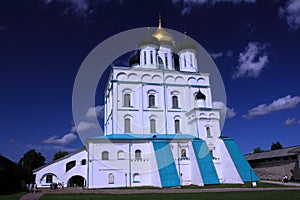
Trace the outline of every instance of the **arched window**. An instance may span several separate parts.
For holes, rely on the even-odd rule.
[[[141,159],[141,149],[140,151],[139,149],[135,151],[135,159]]]
[[[154,119],[150,119],[150,133],[155,133],[156,131],[156,120]]]
[[[146,65],[146,51],[144,51],[144,65]]]
[[[181,120],[177,119],[174,121],[175,125],[175,133],[180,133],[180,121]]]
[[[182,158],[186,158],[187,156],[186,155],[186,151],[187,150],[183,149],[181,151],[181,156]]]
[[[125,159],[125,155],[124,151],[120,150],[119,152],[118,150],[118,160],[124,160]]]
[[[186,67],[187,66],[186,57],[185,55],[183,59],[184,59],[184,67]]]
[[[210,127],[206,127],[207,138],[211,138],[212,136],[211,137],[211,132]]]
[[[108,184],[114,184],[114,176],[111,172],[108,176]]]
[[[103,151],[102,154],[102,160],[109,160],[109,153],[107,151]]]
[[[150,51],[150,63],[153,64],[153,51]]]
[[[155,95],[151,94],[149,96],[149,107],[155,107]]]
[[[140,183],[140,174],[138,173],[134,173],[133,176],[133,182],[136,183]]]
[[[130,107],[131,105],[130,98],[131,100],[130,94],[126,93],[125,95],[124,93],[123,102],[123,106],[126,107]]]
[[[125,119],[124,120],[124,132],[126,133],[130,133],[131,131],[131,119],[127,118]]]
[[[165,61],[165,66],[168,67],[168,57],[167,53],[164,53]]]
[[[178,101],[178,97],[176,96],[172,96],[172,108],[179,108]]]

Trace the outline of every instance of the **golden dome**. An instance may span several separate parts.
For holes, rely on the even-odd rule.
[[[174,46],[175,41],[174,40],[173,36],[167,32],[163,29],[161,23],[161,19],[159,19],[159,25],[156,31],[153,35],[156,39],[157,38],[160,43],[164,43],[168,44],[172,46]]]

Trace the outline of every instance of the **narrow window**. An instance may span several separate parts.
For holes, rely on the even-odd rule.
[[[150,63],[153,64],[153,51],[150,51]]]
[[[165,61],[165,66],[168,67],[168,57],[167,53],[164,53]]]
[[[178,97],[177,96],[173,96],[172,99],[172,108],[179,108],[178,103]]]
[[[135,159],[141,159],[141,149],[140,151],[139,149],[135,151]]]
[[[124,120],[124,127],[125,125],[124,129],[125,133],[130,133],[131,131],[131,126],[130,128],[131,124],[131,120],[127,118],[127,119]]]
[[[102,154],[102,160],[109,160],[109,153],[107,151],[103,151]]]
[[[52,183],[53,181],[53,176],[51,175],[46,175],[46,183]]]
[[[183,149],[181,151],[181,156],[182,158],[186,158],[187,156],[186,155],[186,151],[187,150]]]
[[[212,136],[211,137],[211,132],[210,127],[206,127],[207,138],[211,138]]]
[[[124,107],[130,107],[130,94],[126,93],[128,94],[124,94]]]
[[[133,176],[133,182],[136,183],[140,183],[140,174],[138,173],[134,173]]]
[[[185,68],[187,63],[186,62],[186,56],[184,56],[184,66]]]
[[[76,163],[75,159],[74,161],[71,161],[66,164],[66,172],[67,172],[73,168],[74,166],[75,168]]]
[[[150,133],[155,133],[156,131],[156,120],[154,119],[150,119]]]
[[[193,65],[193,58],[191,53],[190,55],[190,63],[192,67]]]
[[[108,176],[108,184],[114,184],[114,176],[111,172]]]
[[[124,151],[119,151],[118,154],[118,160],[124,160],[125,159],[125,155]]]
[[[144,63],[146,66],[146,52],[144,50]]]
[[[150,96],[149,94],[149,107],[155,107],[155,97],[152,93]]]
[[[180,120],[176,119],[178,120],[175,120],[175,133],[180,133]]]

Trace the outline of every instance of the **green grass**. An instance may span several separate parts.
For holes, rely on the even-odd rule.
[[[228,200],[226,199],[234,200],[238,199],[239,200],[270,200],[268,199],[277,200],[299,200],[300,191],[289,191],[285,190],[283,191],[265,191],[255,192],[257,191],[249,192],[238,192],[216,193],[193,193],[195,194],[190,193],[170,194],[125,194],[127,195],[113,194],[49,194],[45,195],[40,199],[45,200],[86,200],[84,199],[93,200],[126,200],[151,200],[155,199],[164,200],[193,200],[197,199],[214,200]]]
[[[22,196],[26,194],[25,192],[20,192],[18,193],[6,195],[0,195],[0,200],[19,200],[21,197]]]

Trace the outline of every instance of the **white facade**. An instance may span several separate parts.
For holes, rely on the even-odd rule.
[[[105,92],[104,136],[87,139],[85,150],[35,171],[36,179],[38,186],[47,186],[46,179],[47,175],[53,174],[53,181],[60,181],[68,185],[72,176],[78,175],[84,177],[84,185],[88,188],[105,188],[148,186],[161,187],[167,187],[187,185],[198,185],[226,183],[241,183],[260,179],[254,174],[248,175],[251,168],[232,139],[221,137],[219,110],[212,108],[212,93],[210,85],[209,74],[198,72],[197,59],[196,55],[197,49],[195,45],[185,37],[178,48],[178,57],[173,53],[176,48],[174,38],[162,28],[160,23],[158,29],[153,35],[149,35],[140,43],[138,53],[131,59],[131,68],[119,67],[113,67],[107,81]],[[66,164],[76,159],[76,165],[69,171],[61,170]],[[86,165],[78,165],[79,159],[86,159]]]

